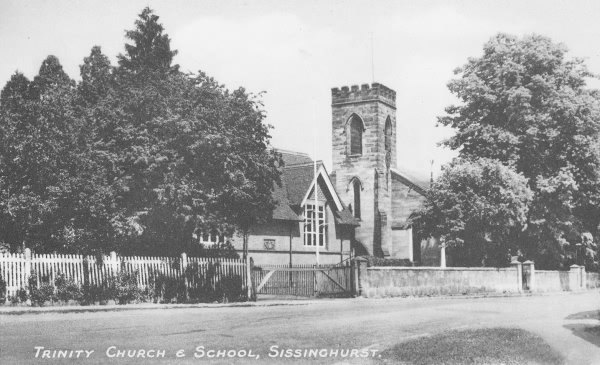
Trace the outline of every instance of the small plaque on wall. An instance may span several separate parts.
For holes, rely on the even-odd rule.
[[[275,240],[273,239],[264,239],[264,249],[267,251],[274,251],[275,249]]]

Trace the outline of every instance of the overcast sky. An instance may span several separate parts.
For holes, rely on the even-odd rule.
[[[563,43],[571,50],[570,55],[585,58],[592,72],[600,73],[600,2],[596,1],[362,1],[215,1],[130,1],[16,1],[0,0],[0,87],[4,85],[17,69],[33,79],[47,55],[56,55],[71,78],[79,80],[79,66],[95,44],[116,64],[116,55],[124,51],[124,31],[132,28],[137,16],[146,5],[154,9],[172,40],[172,48],[180,51],[175,60],[184,71],[203,71],[231,89],[242,86],[252,93],[267,92],[262,98],[267,115],[267,123],[273,125],[272,144],[279,148],[310,153],[313,157],[313,119],[317,125],[317,157],[331,167],[331,88],[379,82],[397,91],[398,165],[402,169],[428,177],[430,168],[429,160],[435,160],[434,171],[454,156],[454,152],[438,147],[437,143],[452,134],[451,130],[436,126],[436,117],[444,114],[444,108],[456,101],[446,88],[455,68],[464,64],[468,57],[480,57],[485,42],[498,32],[520,35],[538,33]]]

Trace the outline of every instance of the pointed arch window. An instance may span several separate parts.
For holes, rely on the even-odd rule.
[[[352,182],[353,196],[353,204],[352,202],[353,207],[352,211],[354,217],[360,219],[361,217],[361,196],[360,194],[362,189],[361,184],[359,180],[355,178]]]
[[[391,152],[392,140],[392,125],[390,117],[388,116],[386,120],[384,132],[385,136],[385,150]]]
[[[350,123],[350,155],[362,155],[362,136],[364,128],[364,124],[358,115],[354,114],[351,118]]]
[[[386,120],[384,131],[384,141],[386,154],[385,159],[386,157],[386,166],[389,168],[391,164],[392,144],[393,143],[392,138],[392,127],[391,118],[388,116]]]

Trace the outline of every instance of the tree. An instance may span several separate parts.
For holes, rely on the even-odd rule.
[[[229,236],[240,231],[246,231],[252,222],[262,222],[270,217],[274,204],[271,194],[274,184],[279,182],[278,158],[268,150],[270,127],[264,124],[264,113],[257,98],[241,88],[231,92],[203,73],[184,75],[172,61],[177,52],[170,49],[170,40],[152,10],[146,8],[126,36],[132,43],[126,45],[116,68],[96,45],[80,67],[82,81],[77,86],[64,72],[55,56],[48,56],[32,83],[17,72],[1,93],[0,117],[0,239],[10,242],[13,248],[23,243],[42,252],[98,253],[116,250],[123,254],[168,255],[197,252],[215,256],[231,254],[231,247],[201,250],[193,233],[212,231]]]
[[[7,242],[13,251],[27,241],[28,231],[34,224],[33,214],[36,210],[37,199],[19,188],[18,184],[27,187],[28,173],[22,169],[25,162],[20,155],[29,148],[25,137],[30,135],[29,131],[32,127],[31,97],[30,92],[30,81],[21,73],[15,72],[0,93],[0,206],[1,210],[0,219],[0,241]]]
[[[449,81],[448,88],[462,101],[461,105],[446,108],[447,116],[438,118],[438,123],[456,129],[456,134],[441,144],[459,151],[460,156],[467,159],[490,158],[498,160],[525,176],[534,195],[527,217],[527,230],[518,237],[518,242],[527,257],[536,261],[538,267],[553,268],[568,265],[573,253],[574,244],[585,231],[598,235],[597,227],[600,222],[600,162],[599,129],[600,113],[598,93],[585,88],[586,78],[593,77],[581,59],[566,59],[566,48],[560,44],[555,44],[548,38],[537,35],[520,38],[500,33],[484,45],[484,55],[479,58],[470,58],[467,64],[454,72],[462,77]]]
[[[94,46],[89,57],[84,58],[84,64],[80,66],[80,73],[82,80],[78,86],[79,94],[83,101],[92,105],[96,105],[101,98],[106,98],[111,89],[114,85],[114,73],[108,57],[103,54],[100,46]]]
[[[170,41],[156,15],[146,7],[133,29],[125,34],[134,43],[126,45],[126,53],[119,56],[119,66],[111,73],[105,59],[95,49],[82,68],[83,82],[89,79],[86,98],[92,101],[87,107],[90,118],[100,122],[96,147],[107,159],[107,181],[118,207],[113,220],[122,252],[152,252],[158,255],[191,252],[199,244],[193,241],[194,233],[210,231],[230,236],[236,231],[244,231],[250,222],[263,221],[264,215],[270,217],[274,204],[270,193],[280,177],[275,157],[267,151],[269,134],[259,102],[241,88],[231,92],[200,71],[197,75],[180,73],[172,61],[177,52],[170,49]],[[93,100],[88,96],[97,94],[98,85],[112,85],[102,97]],[[104,76],[86,78],[87,74]]]
[[[521,175],[497,161],[488,159],[480,159],[473,161],[457,159],[447,166],[428,192],[424,205],[412,218],[413,226],[418,236],[425,239],[430,236],[443,238],[448,247],[456,266],[504,266],[508,264],[510,253],[516,253],[518,249],[515,238],[526,226],[526,217],[532,193],[527,186],[527,180]]]
[[[84,202],[91,191],[87,181],[87,143],[85,131],[73,108],[76,95],[74,82],[64,72],[57,58],[49,55],[41,65],[39,73],[30,84],[20,73],[15,74],[2,91],[2,104],[0,108],[0,145],[4,146],[0,151],[2,213],[5,223],[2,228],[3,234],[13,248],[22,245],[42,252],[62,251],[66,249],[77,250],[73,245],[83,244],[84,238],[76,243],[72,240],[75,229],[73,225],[75,220],[85,219],[87,210]]]
[[[147,7],[139,14],[139,18],[135,23],[136,29],[127,31],[125,36],[135,44],[125,44],[126,54],[117,56],[122,70],[133,72],[145,71],[152,70],[166,73],[177,72],[179,68],[178,65],[172,65],[173,58],[177,55],[177,51],[172,51],[170,47],[170,40],[167,34],[163,34],[164,28],[158,21],[159,17],[152,12],[154,11]]]

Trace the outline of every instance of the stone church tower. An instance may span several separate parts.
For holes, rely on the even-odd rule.
[[[354,216],[360,219],[360,227],[356,228],[355,237],[357,254],[368,254],[382,257],[389,256],[392,249],[392,176],[391,169],[396,169],[396,92],[381,84],[374,83],[370,86],[364,83],[360,88],[356,86],[332,89],[332,160],[333,166],[332,179],[335,183],[335,187],[341,198],[352,211]],[[363,249],[368,252],[358,252]]]

